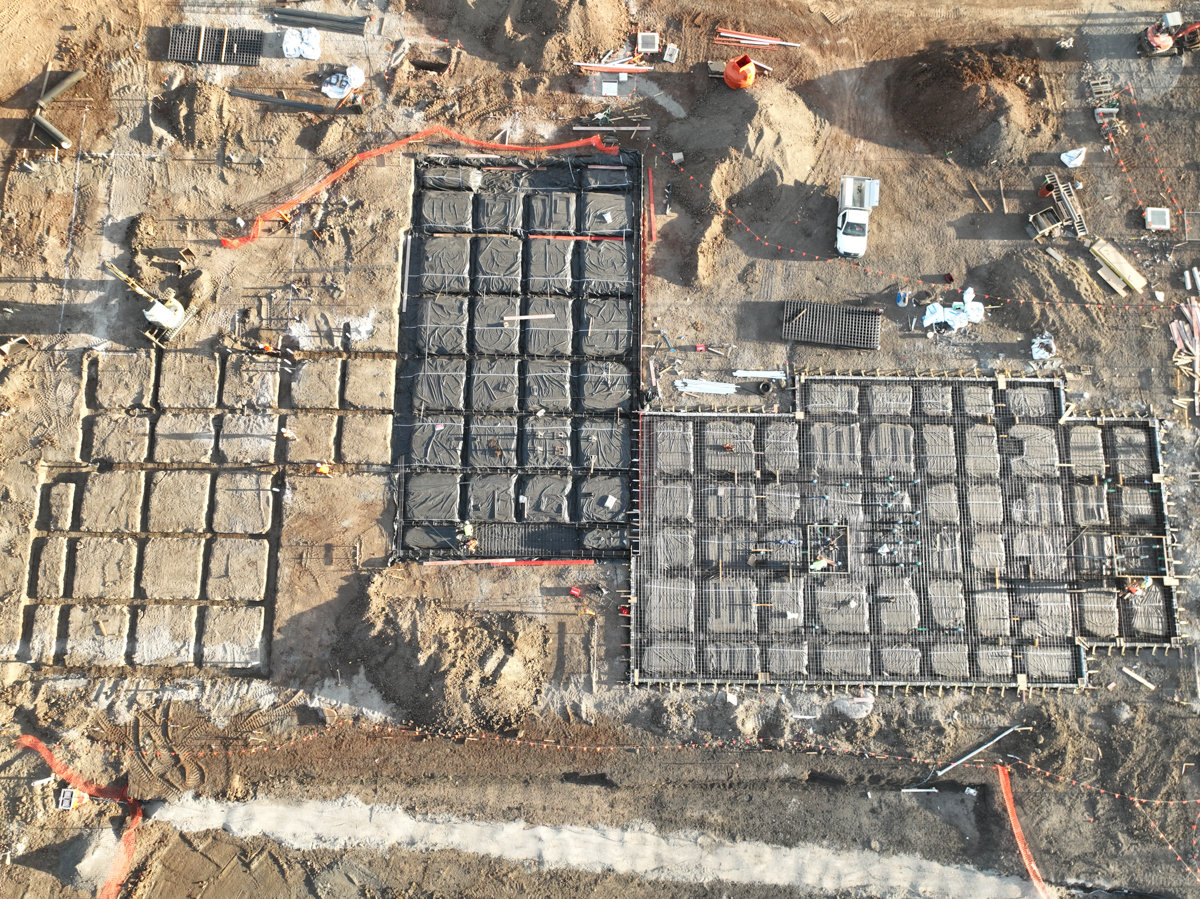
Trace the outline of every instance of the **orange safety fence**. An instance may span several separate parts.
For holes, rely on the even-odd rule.
[[[453,131],[441,125],[435,125],[392,143],[356,154],[334,171],[296,196],[256,217],[249,234],[236,238],[222,238],[221,243],[224,248],[236,249],[256,240],[260,235],[262,224],[280,213],[287,213],[325,189],[364,161],[436,135],[443,135],[455,141],[482,148],[506,151],[552,151],[588,147],[613,156],[619,152],[619,147],[611,147],[604,145],[599,135],[566,143],[540,146],[509,145],[473,139]]]
[[[1010,778],[1007,767],[998,763],[995,767],[998,773],[1002,792],[1014,837],[1017,843],[1020,854],[1028,872],[1030,878],[1040,899],[1050,899],[1050,895],[1042,878],[1024,835],[1018,818],[1011,787]]]
[[[82,791],[90,796],[128,803],[131,807],[131,816],[120,842],[110,872],[96,899],[118,899],[133,859],[135,831],[141,822],[143,814],[141,804],[128,796],[126,787],[104,787],[89,781],[58,760],[40,740],[30,735],[22,735],[15,742],[17,746],[34,750],[42,757],[57,776],[67,781],[74,789]]]

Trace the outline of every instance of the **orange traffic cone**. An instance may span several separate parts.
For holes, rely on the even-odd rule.
[[[740,89],[749,87],[753,84],[756,74],[754,63],[749,55],[743,55],[730,61],[727,65],[724,72],[724,82],[732,89]]]

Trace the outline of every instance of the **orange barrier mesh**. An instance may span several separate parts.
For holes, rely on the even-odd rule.
[[[1030,878],[1040,899],[1050,899],[1050,895],[1041,876],[1025,838],[1018,818],[1011,787],[1009,772],[1006,766],[997,764],[996,769],[998,773],[1002,792],[1014,837],[1017,843],[1020,854],[1028,872]]]
[[[43,758],[57,776],[67,781],[73,789],[81,790],[91,796],[127,802],[131,807],[131,816],[120,842],[109,874],[96,899],[118,899],[133,859],[135,832],[142,819],[142,807],[138,801],[129,797],[126,787],[104,787],[87,780],[58,760],[40,740],[33,736],[22,735],[15,741],[17,746],[34,750]]]
[[[340,167],[296,196],[256,217],[248,234],[238,238],[222,238],[221,243],[224,248],[236,249],[256,240],[260,235],[262,223],[281,213],[287,213],[323,190],[346,174],[362,162],[432,136],[443,135],[455,141],[482,148],[506,151],[549,151],[588,147],[613,156],[619,152],[619,147],[609,147],[604,145],[599,135],[562,144],[542,146],[525,146],[501,144],[469,138],[440,125],[435,125],[395,142],[356,154]]]

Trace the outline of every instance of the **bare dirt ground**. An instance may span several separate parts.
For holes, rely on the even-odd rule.
[[[735,367],[911,373],[1032,370],[1030,336],[1051,330],[1070,397],[1082,409],[1169,415],[1166,451],[1182,560],[1193,558],[1198,433],[1171,400],[1191,395],[1171,365],[1170,306],[1127,309],[1100,281],[1078,241],[1059,239],[1053,259],[1021,229],[1061,151],[1087,146],[1080,193],[1092,231],[1120,244],[1170,304],[1183,299],[1182,268],[1197,264],[1180,217],[1197,197],[1195,59],[1137,60],[1133,37],[1162,11],[1152,4],[766,2],[740,8],[707,0],[425,0],[306,4],[336,13],[374,16],[362,38],[324,33],[322,63],[282,60],[278,32],[256,6],[224,3],[43,5],[17,0],[0,7],[0,32],[11,50],[0,79],[2,330],[30,337],[0,367],[0,633],[2,733],[38,735],[83,775],[170,808],[140,828],[125,897],[778,896],[1032,895],[990,764],[1011,762],[1019,811],[1037,863],[1053,890],[1122,888],[1167,896],[1200,895],[1193,825],[1200,778],[1193,738],[1200,695],[1194,648],[1089,657],[1093,689],[1076,693],[890,692],[875,697],[779,689],[628,687],[625,565],[484,569],[386,566],[392,518],[392,386],[376,366],[405,346],[398,300],[413,162],[399,152],[363,164],[242,250],[219,243],[350,157],[438,122],[472,137],[538,145],[577,139],[572,127],[603,107],[571,64],[617,50],[634,30],[660,30],[681,58],[634,80],[632,99],[652,130],[625,139],[653,170],[658,239],[651,249],[642,342],[725,347],[726,356],[650,351],[658,369],[719,378]],[[0,748],[0,898],[94,895],[109,874],[129,809],[104,802],[58,812],[46,765],[32,752]],[[854,354],[779,341],[781,300],[794,297],[876,305],[886,314],[880,352]],[[189,527],[213,544],[201,561],[167,558],[162,576],[181,589],[154,660],[110,654],[110,626],[151,635],[144,586],[109,595],[118,579],[143,584],[152,540]],[[270,40],[260,69],[164,63],[170,23],[265,28]],[[93,593],[71,595],[60,586],[83,567],[75,554],[55,573],[54,535],[98,540],[87,522],[107,514],[129,517],[121,539],[146,543],[129,575],[103,565]],[[103,259],[188,302],[197,317],[159,364],[139,331],[142,303],[99,267]],[[838,176],[850,172],[883,180],[867,256],[858,266],[831,259]],[[316,102],[320,67],[349,63],[368,75],[362,117],[287,112],[227,95],[232,86]],[[959,334],[931,339],[894,300],[897,290],[947,296],[946,273],[985,296],[989,319]],[[772,71],[737,94],[705,75],[735,50],[711,44],[716,25],[783,37],[801,46],[761,51]],[[1118,143],[1124,168],[1102,146],[1085,81],[1103,74],[1137,100],[1137,117]],[[323,810],[355,805],[416,820],[405,832],[322,835]],[[46,113],[74,144],[56,152],[30,131],[29,115],[43,87],[77,66],[88,74]],[[922,794],[899,792],[1006,727],[1030,725]],[[230,831],[180,824],[187,795],[226,804]],[[296,364],[264,367],[233,354],[246,338],[295,347]],[[176,464],[205,484],[161,506],[153,476]],[[84,496],[93,477],[137,470],[128,502]],[[1142,230],[1139,203],[1170,206],[1177,230],[1161,237]],[[573,827],[609,851],[571,857]],[[263,825],[262,803],[303,803]],[[58,604],[98,610],[83,630]],[[405,62],[389,72],[388,55],[397,40],[410,43]],[[277,562],[262,579],[249,560],[259,550]],[[779,878],[768,859],[800,865],[795,879]],[[659,406],[695,406],[667,386]],[[1200,611],[1184,591],[1183,633]],[[457,841],[467,823],[479,827],[468,851]],[[727,854],[762,843],[762,856]],[[441,75],[412,63],[449,63]]]

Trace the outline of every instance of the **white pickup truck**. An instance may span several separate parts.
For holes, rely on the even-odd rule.
[[[867,244],[870,210],[877,206],[879,201],[879,180],[857,176],[842,176],[839,194],[839,208],[837,224],[836,250],[840,256],[858,258],[865,254]]]

